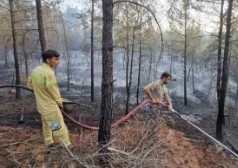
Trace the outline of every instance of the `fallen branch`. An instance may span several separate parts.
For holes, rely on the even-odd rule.
[[[131,154],[124,151],[119,150],[111,147],[108,147],[108,150],[114,152],[122,154],[127,156],[131,156],[129,155]]]

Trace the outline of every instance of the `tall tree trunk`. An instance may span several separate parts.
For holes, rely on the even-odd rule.
[[[10,11],[11,19],[12,36],[13,40],[13,49],[14,55],[15,67],[16,81],[16,85],[20,85],[20,76],[19,63],[18,59],[17,42],[16,38],[15,21],[15,16],[14,5],[13,0],[9,0]],[[16,99],[19,99],[21,97],[21,93],[19,88],[16,88]]]
[[[134,59],[134,54],[135,38],[135,28],[133,28],[133,32],[132,43],[132,50],[131,55],[130,68],[129,81],[128,86],[128,90],[126,106],[126,115],[128,114],[129,110],[129,106],[131,94],[131,90],[132,78],[133,65]]]
[[[39,38],[40,40],[42,54],[46,49],[46,43],[44,29],[44,24],[43,20],[42,9],[41,0],[35,0],[36,4],[37,21],[38,25]]]
[[[229,47],[230,43],[229,40],[231,36],[231,22],[232,12],[233,0],[229,0],[228,3],[227,19],[226,28],[225,44],[224,53],[223,64],[222,73],[221,90],[219,100],[219,104],[217,120],[216,131],[216,135],[217,139],[222,140],[223,140],[223,135],[222,126],[224,113],[224,109],[226,96],[227,87],[229,75]]]
[[[224,0],[221,0],[220,13],[220,25],[219,29],[218,42],[218,49],[217,66],[217,84],[216,88],[217,92],[217,97],[218,107],[219,105],[219,100],[221,88],[221,81],[222,65],[222,56],[221,58],[222,50],[222,40],[223,24],[223,14]]]
[[[23,47],[24,59],[25,63],[25,74],[27,78],[29,74],[28,71],[28,57],[27,52],[25,47]],[[25,45],[24,41],[24,37],[23,40],[23,46]]]
[[[171,52],[171,56],[170,65],[170,74],[172,74],[172,69],[173,59],[173,55],[172,46],[169,51]]]
[[[12,39],[12,35],[11,37],[10,35],[6,42],[4,50],[5,64],[5,68],[8,68],[8,57],[7,59],[8,55],[8,44],[11,39]]]
[[[24,55],[25,67],[25,74],[27,78],[29,74],[28,65],[28,56],[27,51],[25,46],[26,42],[25,43],[26,39],[25,41],[26,38],[25,38],[28,31],[29,31],[31,30],[26,30],[23,36],[22,41],[23,51]]]
[[[222,50],[222,43],[223,37],[222,39],[223,32],[222,34],[223,30],[223,14],[224,0],[221,0],[220,15],[220,24],[218,38],[218,49],[217,66],[217,89],[216,87],[217,91],[217,100],[218,106],[219,108],[219,103],[221,88],[221,82],[222,78],[221,80],[222,72],[222,56],[221,58]],[[224,115],[222,117],[223,119],[222,123],[225,124],[225,117]]]
[[[130,62],[129,57],[129,53],[130,49],[129,44],[129,23],[128,16],[129,18],[128,11],[128,7],[126,3],[126,88],[127,96],[127,100],[128,102],[129,93],[130,95],[129,91],[130,93],[129,82],[129,60]],[[126,115],[128,111],[128,104],[126,101]]]
[[[94,0],[92,0],[92,6],[91,21],[91,100],[93,103],[94,99]]]
[[[187,75],[187,82],[191,81],[190,80],[190,76],[192,69],[192,61],[188,61],[191,63],[189,63],[190,65]]]
[[[150,56],[150,60],[149,69],[148,79],[147,79],[149,83],[150,79],[152,66],[152,62],[153,58],[152,60],[153,56],[153,52],[151,46],[150,49],[150,54],[151,52]]]
[[[194,73],[194,61],[195,63],[194,58],[194,53],[193,51],[192,58],[192,84],[193,94],[195,91],[195,86]]]
[[[6,43],[4,50],[4,54],[5,64],[5,68],[8,68],[8,60],[7,56],[8,50],[7,45]]]
[[[113,95],[112,91],[113,85],[113,41],[112,37],[113,19],[113,0],[104,0],[102,1],[103,13],[103,32],[102,43],[102,78],[101,97],[102,101],[101,102],[101,112],[99,128],[98,139],[99,143],[101,147],[108,143],[110,140],[110,135],[112,112],[113,103],[112,102]]]
[[[65,40],[65,44],[67,56],[67,91],[71,90],[70,89],[70,57],[68,48],[68,44],[66,34],[65,26],[65,22],[63,21],[64,36]]]
[[[60,9],[60,6],[59,9],[59,10],[62,22],[64,35],[64,39],[66,52],[67,60],[66,58],[67,62],[67,91],[71,90],[70,89],[70,57],[68,47],[68,43],[66,33],[65,21],[63,17],[62,13]],[[58,5],[59,6],[59,2]]]
[[[123,70],[125,70],[125,64],[126,56],[126,52],[127,51],[123,50],[123,59],[122,57],[123,61]]]
[[[184,37],[185,35],[184,46],[184,105],[187,106],[187,67],[186,69],[187,65],[187,11],[185,8],[185,26],[184,33],[185,31]]]
[[[237,84],[236,89],[236,93],[235,100],[234,107],[237,112],[238,108],[238,75],[237,72],[235,78],[236,76],[236,86]],[[237,61],[236,66],[236,71],[238,71],[238,65],[237,67],[238,63]]]
[[[236,93],[235,102],[235,110],[238,110],[238,81],[237,83]]]
[[[141,29],[140,32],[140,36],[139,51],[139,61],[138,76],[137,91],[137,97],[136,95],[137,99],[137,104],[139,104],[139,97],[140,83],[141,71],[141,67],[142,53],[142,46],[141,33]]]

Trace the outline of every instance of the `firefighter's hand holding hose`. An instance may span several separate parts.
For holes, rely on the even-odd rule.
[[[63,104],[60,104],[58,105],[61,111],[63,110]]]
[[[169,110],[173,112],[174,110],[172,104],[169,104],[168,107]]]
[[[157,100],[156,99],[152,97],[150,100],[150,103],[153,104],[157,104]]]

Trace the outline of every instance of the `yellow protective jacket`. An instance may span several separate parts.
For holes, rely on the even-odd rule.
[[[28,80],[27,86],[32,89],[34,90],[34,92],[36,100],[37,109],[40,114],[45,115],[49,115],[59,110],[59,106],[62,106],[62,100],[57,83],[57,80],[54,72],[52,68],[46,64],[44,62],[43,64],[35,68],[30,76]]]

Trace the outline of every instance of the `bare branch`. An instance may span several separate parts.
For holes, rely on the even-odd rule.
[[[160,56],[164,55],[163,54],[164,44],[162,30],[160,25],[153,11],[148,7],[143,5],[136,2],[125,0],[118,0],[114,2],[113,1],[113,5],[117,4],[118,3],[124,3],[122,2],[126,3],[130,3],[141,7],[146,9],[150,12],[159,28],[160,32],[161,40],[161,49]]]

